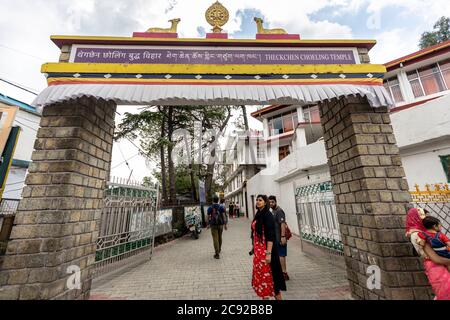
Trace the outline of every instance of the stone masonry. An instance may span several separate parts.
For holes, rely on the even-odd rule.
[[[414,256],[412,247],[405,236],[405,219],[410,200],[407,183],[392,128],[387,108],[371,108],[366,98],[356,97],[336,99],[320,104],[321,119],[338,215],[343,242],[348,276],[353,296],[359,299],[431,299],[431,292],[419,258]],[[368,290],[367,280],[370,275],[366,273],[369,265],[378,265],[381,270],[381,289]]]
[[[88,297],[91,284],[90,270],[94,261],[106,179],[110,168],[116,103],[84,97],[79,99],[56,104],[45,107],[37,137],[28,176],[11,235],[6,254],[0,261],[0,299],[82,299]],[[72,264],[81,268],[81,290],[68,290],[66,281],[74,274],[66,273]]]

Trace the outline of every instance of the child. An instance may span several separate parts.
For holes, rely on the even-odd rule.
[[[446,258],[450,259],[450,239],[446,235],[441,232],[441,226],[440,222],[436,217],[426,216],[422,221],[424,227],[428,230],[424,232],[419,232],[418,236],[420,237],[422,243],[420,244],[424,245],[424,241],[428,241],[428,242],[436,253],[440,256]]]

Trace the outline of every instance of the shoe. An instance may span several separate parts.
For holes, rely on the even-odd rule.
[[[283,272],[284,277],[285,281],[289,280],[290,279],[288,273],[287,272]]]
[[[215,254],[214,257],[216,259],[220,259],[220,258],[219,254]]]

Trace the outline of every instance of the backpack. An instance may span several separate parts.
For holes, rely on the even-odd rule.
[[[433,249],[445,248],[446,246],[446,244],[442,242],[439,238],[440,234],[440,232],[437,232],[434,237],[432,237],[426,233],[424,231],[423,233],[427,239]]]
[[[214,218],[214,225],[220,225],[224,224],[223,218],[223,214],[219,212],[218,211],[213,205],[212,207],[212,211],[211,216],[213,220]]]

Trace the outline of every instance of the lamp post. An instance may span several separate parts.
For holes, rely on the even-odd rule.
[[[205,218],[204,205],[206,202],[206,194],[204,178],[206,176],[201,173],[203,166],[202,164],[199,169],[198,177],[199,181],[199,196],[200,206],[202,221],[202,226],[205,227],[206,227],[206,222]]]

